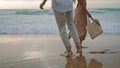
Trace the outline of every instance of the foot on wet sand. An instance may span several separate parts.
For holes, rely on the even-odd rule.
[[[66,57],[69,57],[73,55],[73,52],[70,50],[66,50],[64,54]]]

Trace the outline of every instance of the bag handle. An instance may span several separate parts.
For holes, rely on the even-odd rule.
[[[89,18],[92,18],[90,19],[94,21],[94,19],[90,13],[88,11],[83,3],[79,0],[78,1],[78,5],[81,5],[81,7],[87,14]]]

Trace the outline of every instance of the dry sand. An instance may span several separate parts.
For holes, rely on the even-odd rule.
[[[70,39],[73,49],[72,51],[74,52],[75,56],[66,58],[66,57],[60,55],[64,53],[65,49],[59,35],[39,35],[27,34],[25,35],[0,35],[0,68],[70,68],[71,66],[74,68],[78,67],[81,68],[81,67],[84,68],[120,68],[120,34],[105,34],[101,35],[95,39],[93,40],[91,40],[87,35],[87,37],[83,44],[84,46],[89,47],[84,49],[83,50],[82,56],[77,57],[76,51],[74,43],[72,39]]]

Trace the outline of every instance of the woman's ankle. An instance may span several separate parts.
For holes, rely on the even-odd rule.
[[[77,48],[77,53],[81,53],[82,51],[82,45],[78,46],[77,47],[76,50]]]

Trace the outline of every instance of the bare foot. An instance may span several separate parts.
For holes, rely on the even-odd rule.
[[[70,50],[66,50],[64,54],[65,54],[66,57],[69,57],[73,55],[73,52]]]

